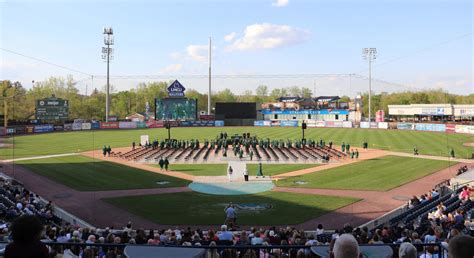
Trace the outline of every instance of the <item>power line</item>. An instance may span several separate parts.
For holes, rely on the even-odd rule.
[[[94,75],[84,72],[71,68],[61,65],[50,62],[45,60],[30,56],[20,53],[10,50],[4,48],[0,48],[3,51],[7,52],[24,57],[30,59],[40,62],[45,63],[49,65],[57,67],[74,72],[90,76],[92,76]]]

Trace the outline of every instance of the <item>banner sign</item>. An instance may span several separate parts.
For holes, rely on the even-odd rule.
[[[38,125],[34,126],[34,133],[53,132],[52,131],[54,130],[53,125],[48,124],[46,125]]]
[[[146,127],[149,128],[163,128],[164,126],[164,125],[163,121],[160,121],[150,120],[146,122]]]
[[[118,129],[119,127],[119,122],[100,122],[100,129]]]
[[[132,129],[137,128],[137,124],[134,122],[119,122],[119,128],[122,129]]]
[[[179,124],[179,126],[186,127],[198,127],[209,126],[213,126],[215,125],[214,121],[181,121]]]
[[[446,124],[446,132],[449,133],[455,133],[456,131],[455,132],[456,125],[454,124]]]
[[[446,127],[445,124],[430,124],[418,123],[416,124],[415,125],[415,130],[422,131],[431,131],[440,132],[444,132],[446,131]]]
[[[461,133],[474,134],[474,126],[466,125],[456,125],[455,128],[455,132],[457,133]]]
[[[262,114],[267,115],[281,114],[284,115],[302,115],[306,114],[317,115],[328,115],[332,114],[336,115],[348,115],[350,111],[342,109],[341,110],[335,109],[312,110],[275,110],[265,109],[261,111]]]
[[[378,123],[376,122],[370,122],[370,128],[378,128]]]
[[[378,128],[381,129],[388,129],[388,122],[379,122],[378,124]]]
[[[9,135],[16,134],[16,128],[14,127],[7,127],[6,134]],[[4,131],[6,130],[1,130]]]
[[[98,122],[92,122],[91,125],[91,129],[95,130],[96,129],[100,129],[100,123]]]
[[[276,127],[280,126],[280,121],[278,120],[272,120],[270,126],[272,127]]]
[[[345,128],[352,128],[352,122],[350,121],[343,121],[342,123],[342,127]]]
[[[213,121],[215,120],[215,116],[213,115],[199,115],[199,120]]]
[[[326,126],[326,122],[324,121],[316,121],[316,127],[325,127]]]
[[[397,125],[397,129],[404,130],[414,130],[414,124],[410,123],[398,123]]]
[[[82,130],[91,130],[92,126],[91,123],[82,123]]]
[[[72,124],[70,123],[68,124],[64,124],[64,131],[72,131]]]
[[[264,121],[260,120],[256,120],[255,122],[254,120],[254,126],[264,126]]]
[[[34,133],[34,129],[35,127],[31,125],[27,125],[29,126],[26,126],[26,133],[31,134],[29,133]]]
[[[364,128],[365,129],[370,128],[370,123],[368,122],[360,122],[360,128]]]
[[[169,85],[167,89],[168,91],[168,96],[171,97],[183,97],[185,96],[184,91],[186,90],[184,86],[177,80],[175,80],[170,86]]]
[[[15,133],[18,134],[24,134],[26,133],[26,129],[25,126],[15,126]]]
[[[64,126],[62,125],[54,125],[54,131],[64,131]]]
[[[283,127],[297,127],[298,125],[298,121],[296,120],[290,120],[284,121],[286,120],[281,120],[280,122],[280,126]]]
[[[217,121],[213,121],[215,122],[215,126],[218,127],[223,127],[224,125],[224,121],[222,120],[215,120]]]
[[[143,121],[139,121],[135,122],[136,124],[136,128],[146,128],[147,126],[147,124]]]
[[[72,129],[73,131],[77,131],[82,130],[82,123],[73,123],[72,125]]]

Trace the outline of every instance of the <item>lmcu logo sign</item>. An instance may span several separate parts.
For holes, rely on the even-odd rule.
[[[171,97],[183,97],[185,96],[184,91],[186,90],[184,86],[177,80],[175,80],[170,86],[169,85],[167,89],[168,91],[168,96]]]

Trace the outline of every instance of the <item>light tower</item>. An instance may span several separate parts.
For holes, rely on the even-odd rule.
[[[368,113],[369,122],[371,122],[371,64],[376,58],[377,52],[376,48],[363,48],[362,51],[363,58],[368,61],[369,71],[369,76],[368,74],[369,80],[369,101],[368,105],[369,105],[368,109],[369,115]]]
[[[104,27],[103,30],[105,47],[102,47],[102,58],[107,64],[107,72],[106,93],[106,114],[105,119],[107,123],[109,119],[110,103],[109,90],[110,92],[109,75],[109,64],[111,59],[112,61],[113,57],[113,48],[110,47],[114,44],[114,40],[113,31],[112,27]]]

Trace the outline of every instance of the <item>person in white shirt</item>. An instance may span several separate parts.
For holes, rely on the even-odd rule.
[[[249,181],[249,176],[247,166],[244,171],[244,179],[245,181]]]

